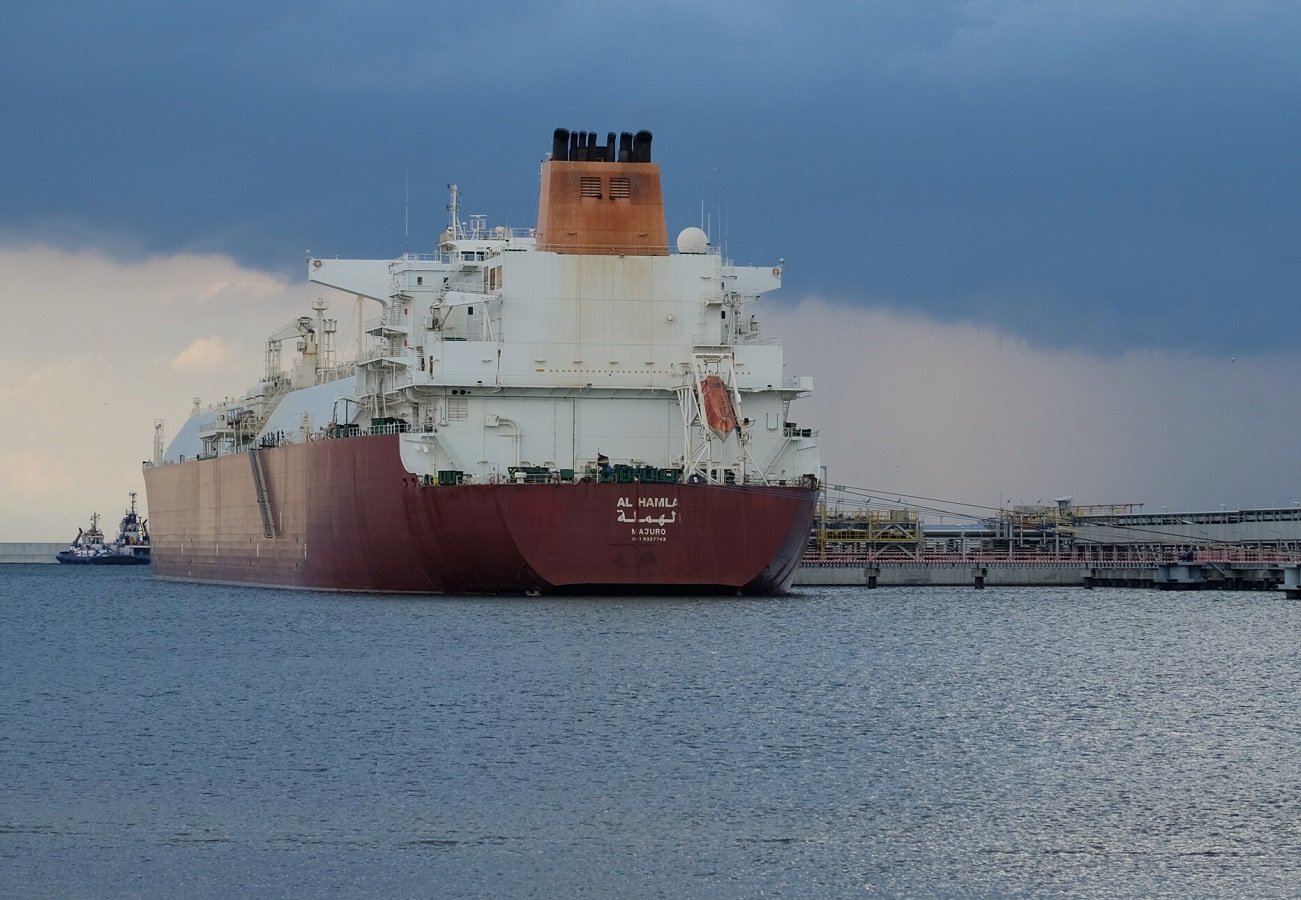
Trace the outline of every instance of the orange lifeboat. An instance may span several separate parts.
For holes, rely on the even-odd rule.
[[[721,438],[726,438],[737,426],[737,420],[730,392],[721,377],[717,375],[709,375],[700,381],[700,390],[705,418],[710,429]]]

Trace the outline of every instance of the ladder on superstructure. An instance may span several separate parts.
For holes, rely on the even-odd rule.
[[[263,524],[265,538],[275,538],[275,529],[269,505],[269,498],[265,483],[259,448],[251,448],[248,452],[256,497]]]

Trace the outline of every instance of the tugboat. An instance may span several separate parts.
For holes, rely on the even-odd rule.
[[[56,554],[57,561],[63,564],[86,565],[146,565],[150,563],[150,542],[145,520],[140,518],[136,511],[136,492],[130,492],[130,508],[125,512],[119,526],[119,533],[114,541],[106,542],[105,537],[98,525],[100,515],[92,512],[89,530],[78,529],[78,535],[67,549]]]

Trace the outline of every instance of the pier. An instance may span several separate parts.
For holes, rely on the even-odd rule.
[[[859,585],[869,588],[910,586],[1025,587],[1122,587],[1173,590],[1287,590],[1289,597],[1301,599],[1301,566],[1294,557],[1258,557],[1254,559],[1225,559],[1195,563],[1140,561],[1096,563],[1088,559],[1063,555],[1051,559],[965,558],[924,558],[908,562],[847,560],[806,562],[796,571],[795,586]]]
[[[1021,506],[973,521],[956,524],[925,524],[918,509],[853,507],[852,490],[833,485],[852,499],[825,503],[794,583],[798,585],[859,585],[870,588],[895,586],[1044,587],[1139,587],[1172,590],[1285,590],[1289,597],[1301,599],[1301,507],[1234,510],[1144,513],[1137,504],[1074,507],[1067,497],[1051,505]]]
[[[68,547],[68,542],[12,542],[0,543],[0,564],[11,564],[56,563],[56,554]]]

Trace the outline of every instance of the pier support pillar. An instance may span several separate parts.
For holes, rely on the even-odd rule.
[[[1163,589],[1172,590],[1196,590],[1206,586],[1207,582],[1203,566],[1198,563],[1171,563],[1158,565],[1154,577],[1153,586]]]
[[[1283,590],[1289,599],[1301,599],[1301,565],[1291,565],[1283,568],[1283,583],[1278,588]]]

